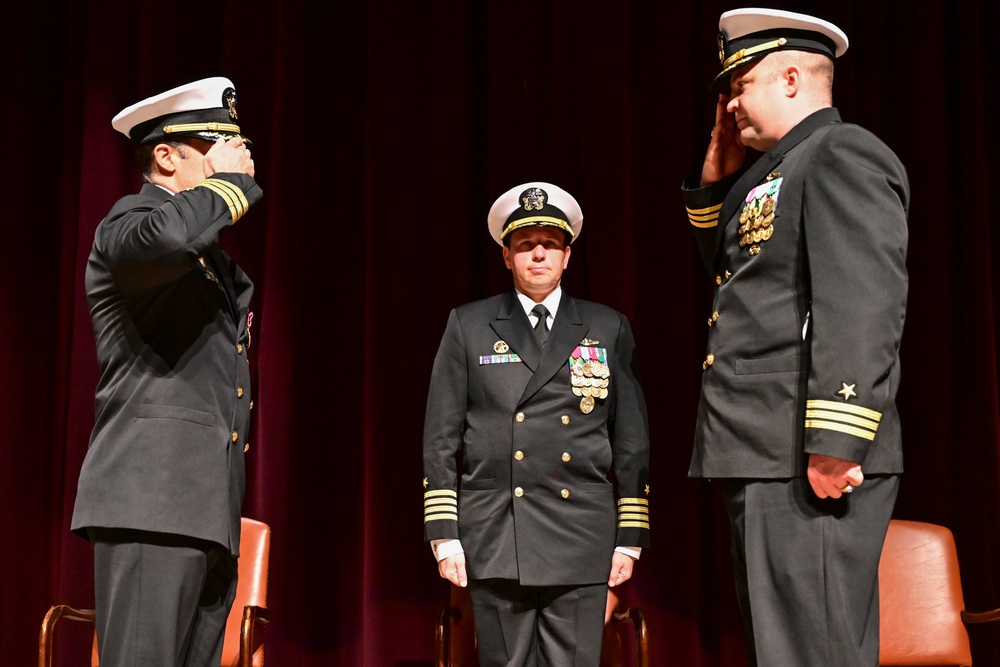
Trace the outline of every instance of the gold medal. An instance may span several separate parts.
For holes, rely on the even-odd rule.
[[[572,389],[573,394],[577,396],[582,396],[582,389],[579,387],[574,386]]]
[[[600,393],[598,397],[601,399],[605,399],[608,397],[609,393],[607,388],[600,388]]]
[[[586,396],[581,399],[580,406],[581,411],[585,414],[588,414],[594,409],[595,403],[594,399],[590,396]]]
[[[740,248],[747,248],[748,254],[752,257],[760,253],[761,243],[769,240],[773,234],[773,226],[776,221],[777,200],[779,195],[782,179],[779,172],[773,172],[761,183],[752,189],[746,196],[746,203],[744,209],[745,216],[741,214],[738,239]]]

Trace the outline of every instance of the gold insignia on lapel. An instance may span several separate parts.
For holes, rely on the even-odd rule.
[[[204,257],[199,257],[198,260],[199,265],[202,271],[202,276],[205,278],[217,283],[218,280],[213,272],[208,268],[207,263]]]
[[[594,346],[598,345],[600,341],[587,338],[585,338],[578,344],[584,346]]]
[[[845,401],[846,401],[852,397],[856,398],[858,396],[854,390],[857,383],[849,385],[846,383],[842,383],[842,389],[836,393],[843,396]]]
[[[502,340],[498,340],[493,347],[494,351],[498,354],[503,354],[509,351],[509,347],[507,343]]]
[[[776,171],[771,173],[766,177],[765,181],[768,182],[772,181],[780,177],[781,176],[780,171]]]

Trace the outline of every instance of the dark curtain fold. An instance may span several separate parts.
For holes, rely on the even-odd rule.
[[[58,3],[13,3],[0,10],[0,122],[5,150],[0,162],[0,222],[5,243],[0,304],[0,649],[5,665],[33,665],[39,624],[50,603],[93,605],[91,546],[68,532],[79,470],[87,448],[97,371],[82,278],[95,226],[117,198],[140,187],[124,138],[110,128],[113,114],[138,99],[204,76],[226,75],[235,82],[265,199],[222,240],[255,281],[252,355],[255,405],[244,513],[272,524],[268,662],[281,666],[429,664],[435,615],[449,594],[421,537],[421,431],[430,366],[451,307],[507,289],[511,281],[485,223],[492,199],[516,183],[537,179],[557,182],[579,198],[587,220],[564,281],[568,292],[621,309],[632,320],[650,407],[653,541],[622,595],[647,610],[656,664],[735,667],[746,664],[729,563],[727,523],[714,485],[686,478],[710,295],[678,193],[682,178],[699,169],[715,111],[707,85],[719,67],[714,39],[719,13],[734,6],[712,0],[703,3],[528,1],[214,3],[194,6],[83,0]],[[997,340],[1000,231],[990,192],[996,87],[992,62],[998,11],[993,1],[848,2],[766,3],[827,18],[846,30],[852,45],[837,65],[835,101],[845,119],[869,127],[899,153],[911,176],[910,288],[899,395],[907,463],[895,516],[944,524],[955,532],[969,609],[1000,607]],[[1000,634],[991,627],[971,629],[976,665],[1000,664]],[[65,627],[69,648],[88,650],[89,631]]]

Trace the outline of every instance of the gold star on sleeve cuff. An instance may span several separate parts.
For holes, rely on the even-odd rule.
[[[443,520],[447,520],[458,521],[457,493],[452,490],[436,490],[424,492],[424,505],[425,523],[432,521]]]
[[[649,501],[644,498],[622,498],[617,501],[618,513],[618,520],[617,524],[618,528],[638,528],[649,529]]]
[[[836,393],[843,396],[845,401],[853,397],[856,399],[857,395],[854,390],[857,384],[848,385],[847,383],[842,383],[842,389]]]

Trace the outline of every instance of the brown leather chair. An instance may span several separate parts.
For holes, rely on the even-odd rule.
[[[270,541],[270,527],[265,523],[244,517],[241,522],[241,555],[238,562],[239,576],[236,595],[226,627],[221,667],[262,667],[264,655],[264,627],[268,621],[266,602]],[[61,618],[93,622],[95,618],[95,611],[86,609],[80,610],[64,605],[55,605],[48,611],[42,623],[39,639],[39,654],[38,667],[52,667],[53,644],[55,624]],[[96,638],[95,634],[91,660],[92,667],[99,666]]]
[[[951,531],[942,526],[927,523],[892,519],[884,544],[879,569],[880,607],[880,665],[884,667],[915,667],[932,665],[938,667],[968,667],[972,664],[970,644],[965,624],[1000,620],[1000,609],[979,613],[965,612],[956,547]]]
[[[467,589],[451,585],[450,604],[438,610],[435,640],[435,667],[478,667],[475,634],[471,604]],[[601,660],[602,667],[624,667],[626,655],[635,656],[636,667],[649,667],[648,633],[645,618],[640,608],[632,607],[622,610],[618,609],[619,597],[614,589],[609,589],[608,604]],[[624,650],[620,632],[629,623],[633,624],[634,646]]]

